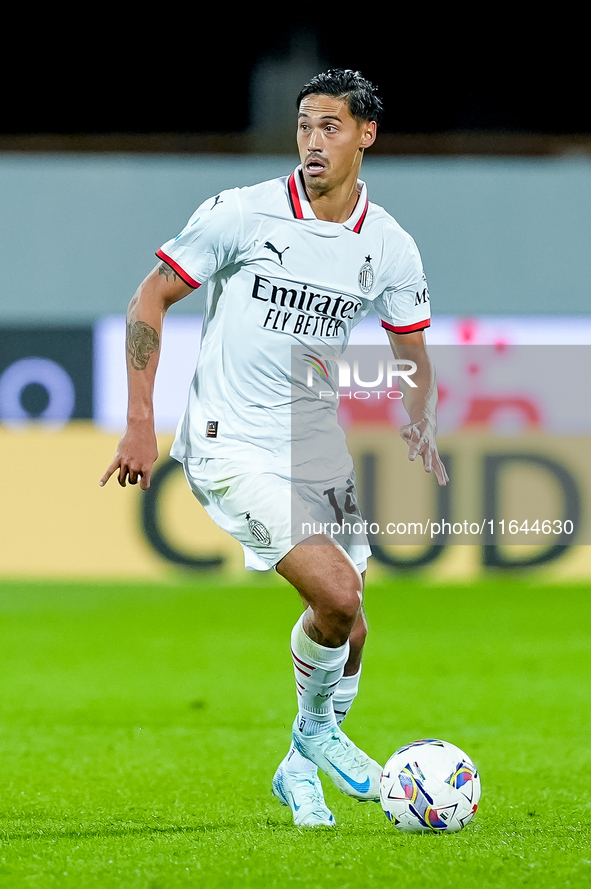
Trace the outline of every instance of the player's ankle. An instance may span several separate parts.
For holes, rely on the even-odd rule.
[[[295,747],[292,742],[290,750],[283,763],[284,768],[290,773],[298,774],[315,773],[317,770],[317,766],[310,760],[302,755]]]
[[[331,731],[338,726],[335,718],[334,713],[326,714],[314,714],[300,710],[296,722],[296,726],[299,732],[306,736],[311,736]]]

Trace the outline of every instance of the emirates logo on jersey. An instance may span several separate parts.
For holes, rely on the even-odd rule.
[[[374,280],[374,272],[371,263],[371,256],[367,255],[364,263],[361,267],[358,278],[360,288],[363,293],[369,293],[372,288]]]

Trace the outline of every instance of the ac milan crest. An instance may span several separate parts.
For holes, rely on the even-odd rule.
[[[374,280],[374,272],[371,263],[371,256],[366,256],[365,261],[360,270],[358,279],[360,288],[363,293],[369,293],[372,288]]]
[[[265,526],[259,521],[250,518],[248,513],[247,515],[248,525],[251,535],[258,544],[266,547],[270,546],[271,542],[270,534]]]

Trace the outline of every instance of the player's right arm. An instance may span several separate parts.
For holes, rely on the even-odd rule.
[[[102,487],[117,470],[119,484],[124,487],[128,480],[133,486],[141,479],[140,485],[143,490],[149,488],[152,468],[158,454],[154,423],[153,396],[154,382],[160,354],[163,321],[168,308],[188,295],[194,288],[190,286],[165,262],[160,262],[140,285],[129,305],[127,315],[126,348],[128,387],[127,425],[113,461],[99,482]]]

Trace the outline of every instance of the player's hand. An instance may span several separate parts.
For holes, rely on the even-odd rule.
[[[135,486],[139,480],[141,489],[146,490],[150,485],[151,476],[153,465],[158,457],[157,443],[153,425],[148,423],[132,428],[128,427],[121,439],[114,459],[100,481],[100,486],[104,486],[111,476],[118,470],[118,482],[123,488],[128,483]]]
[[[404,425],[400,430],[401,437],[409,446],[408,459],[414,461],[419,454],[422,458],[425,471],[434,473],[440,486],[445,486],[449,480],[448,474],[439,456],[435,435],[436,430],[432,422],[424,418],[418,423]]]

